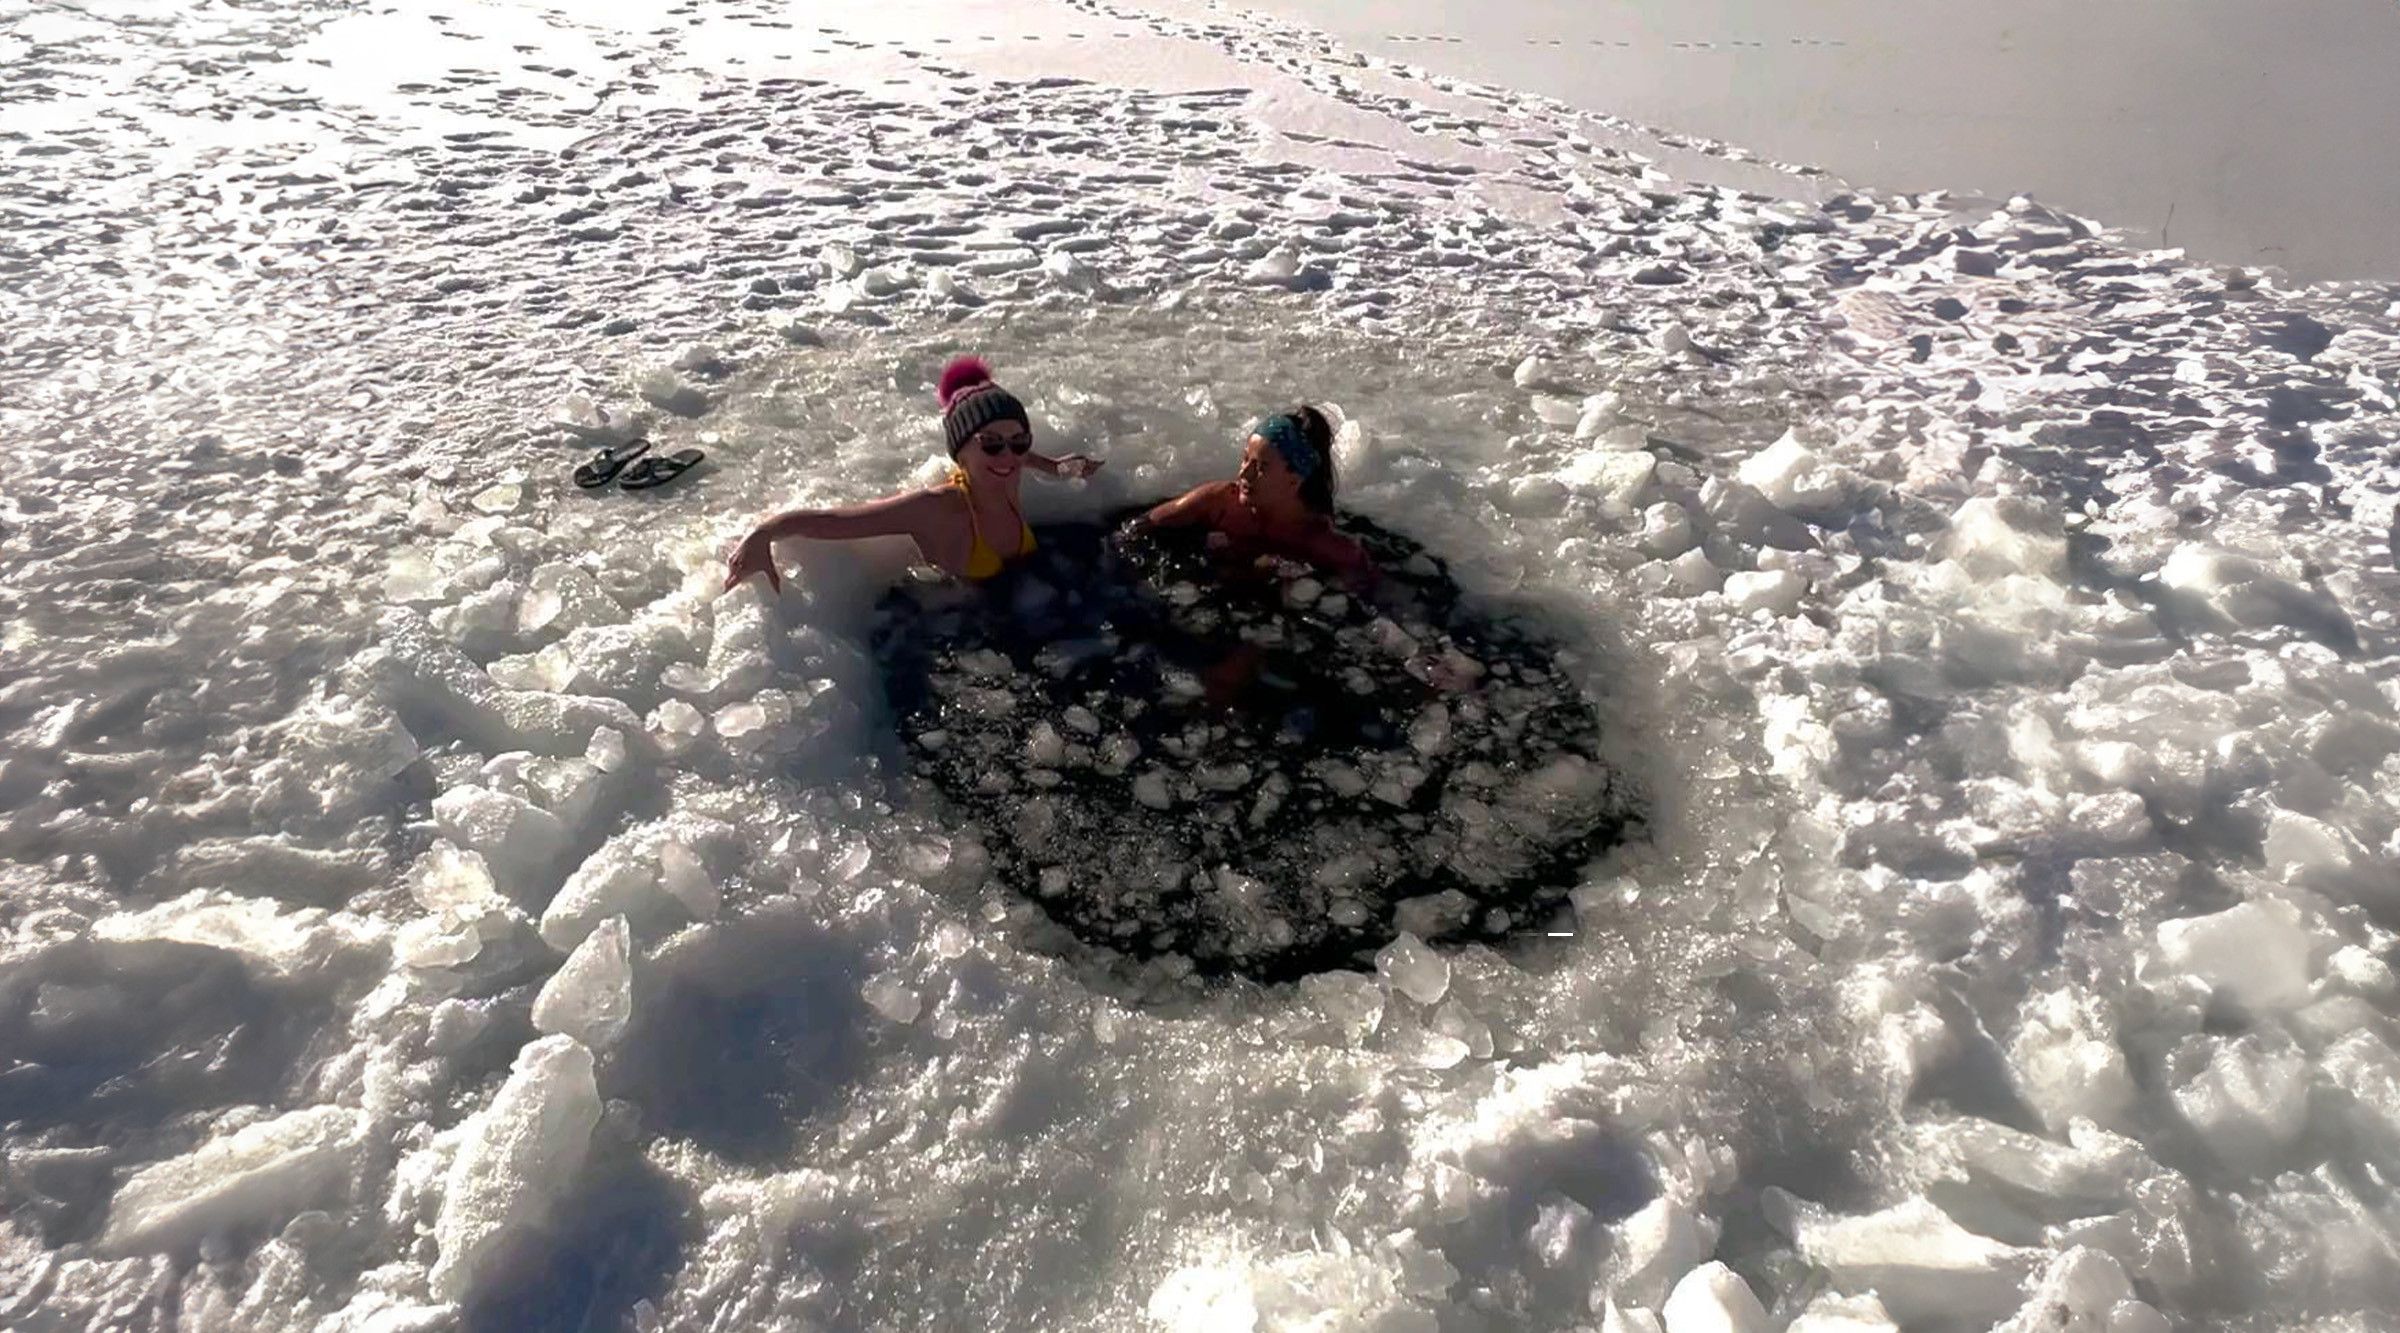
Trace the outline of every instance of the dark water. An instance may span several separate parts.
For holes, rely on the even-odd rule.
[[[1273,980],[1366,963],[1403,928],[1432,939],[1499,938],[1542,925],[1588,859],[1623,835],[1629,815],[1602,758],[1599,725],[1559,647],[1534,623],[1464,599],[1441,565],[1404,538],[1354,523],[1388,577],[1369,605],[1296,568],[1220,567],[1191,544],[1118,538],[1098,524],[1043,529],[1040,554],[1003,579],[973,590],[948,583],[904,587],[882,604],[876,649],[914,773],[982,832],[1001,879],[1086,943],[1140,957],[1184,955],[1200,970]]]

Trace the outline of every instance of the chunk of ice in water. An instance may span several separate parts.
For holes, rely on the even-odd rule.
[[[2276,1013],[2295,1007],[2309,997],[2311,937],[2293,906],[2274,899],[2247,902],[2214,914],[2164,922],[2157,929],[2156,960],[2172,972],[2192,976],[2254,1014]]]
[[[2017,497],[1980,496],[1964,502],[1954,514],[1940,553],[1982,577],[1996,578],[2010,574],[2025,574],[2054,579],[2064,572],[2068,546],[2058,516],[2035,501]]]
[[[1745,612],[1764,610],[1778,616],[1790,616],[1798,610],[1806,587],[1805,581],[1789,570],[1743,571],[1726,576],[1722,593],[1736,609]]]
[[[1386,1003],[1383,989],[1362,975],[1350,972],[1311,973],[1299,982],[1300,991],[1311,1005],[1355,1041],[1374,1031],[1381,1021]]]
[[[2009,1058],[2019,1092],[2053,1131],[2063,1130],[2079,1116],[2112,1128],[2130,1128],[2138,1095],[2130,1070],[2100,1003],[2091,996],[2066,989],[2036,993],[2023,1003],[2018,1030],[2009,1047]]]
[[[606,773],[614,773],[624,770],[628,756],[627,738],[623,732],[613,728],[599,728],[594,731],[584,757],[599,770]]]
[[[1036,723],[1029,732],[1024,749],[1026,762],[1036,768],[1056,768],[1064,761],[1066,749],[1064,738],[1047,720]],[[1094,730],[1098,726],[1095,719]]]
[[[472,783],[447,790],[432,803],[436,824],[450,841],[481,854],[496,881],[514,893],[539,890],[568,848],[568,831],[557,817],[523,799]]]
[[[1713,1261],[1697,1267],[1678,1281],[1661,1310],[1665,1333],[1767,1333],[1771,1326],[1765,1311],[1746,1281],[1722,1263]]]
[[[756,702],[743,701],[720,709],[715,716],[714,726],[718,735],[727,739],[735,739],[748,736],[763,729],[768,723],[766,711]]]
[[[403,926],[393,935],[394,954],[404,965],[427,970],[457,967],[475,958],[482,950],[483,938],[474,930],[450,917],[424,917]]]
[[[579,1173],[602,1111],[590,1051],[571,1037],[547,1036],[525,1045],[491,1104],[468,1122],[463,1142],[448,1171],[434,1234],[438,1256],[429,1276],[432,1293],[439,1299],[456,1302],[471,1296],[513,1236],[539,1224]]]
[[[2280,1034],[2253,1033],[2229,1040],[2195,1034],[2178,1055],[2206,1060],[2197,1073],[2172,1091],[2174,1103],[2186,1121],[2218,1160],[2233,1169],[2256,1175],[2270,1174],[2307,1125],[2311,1088],[2310,1061],[2298,1047]]]
[[[1824,463],[1813,449],[1801,442],[1795,433],[1788,431],[1772,445],[1742,462],[1736,472],[1737,479],[1758,491],[1780,509],[1806,517],[1829,518],[1840,513],[1849,483],[1840,471]]]
[[[1812,1300],[1786,1329],[1784,1333],[1900,1333],[1898,1325],[1893,1321],[1880,1300],[1871,1294],[1847,1296],[1825,1292]]]
[[[630,1020],[632,1008],[631,934],[625,918],[617,915],[603,924],[584,939],[539,991],[532,1009],[532,1023],[539,1032],[569,1036],[595,1051],[604,1051],[614,1044]]]
[[[1648,506],[1643,512],[1639,543],[1644,552],[1658,559],[1671,559],[1691,548],[1696,538],[1689,513],[1679,504],[1672,501],[1659,501]]]
[[[862,997],[869,1006],[885,1019],[896,1024],[905,1025],[913,1023],[922,1011],[922,1001],[916,993],[899,980],[889,977],[877,977],[866,982],[861,989]]]
[[[680,840],[670,839],[660,844],[658,851],[659,885],[697,920],[714,920],[721,905],[721,891],[702,859]]]
[[[1670,1191],[1655,1195],[1645,1206],[1613,1225],[1618,1269],[1616,1296],[1630,1305],[1657,1307],[1685,1274],[1710,1257],[1719,1237],[1719,1224],[1700,1214],[1686,1201]]]
[[[275,901],[206,890],[197,890],[137,913],[122,913],[101,918],[92,928],[94,937],[111,942],[168,941],[220,949],[240,959],[257,975],[282,980],[314,976],[366,948],[380,948],[384,928],[345,913],[335,915],[320,908],[288,909]]]
[[[1422,1005],[1436,1005],[1448,991],[1452,974],[1449,960],[1413,934],[1404,933],[1378,952],[1375,960],[1377,971],[1393,989]]]
[[[1999,1325],[1993,1333],[2119,1333],[2136,1325],[2117,1323],[2119,1307],[2137,1301],[2133,1285],[2116,1259],[2089,1246],[2075,1246],[2053,1258],[2033,1288],[2026,1303],[2015,1317]]]
[[[337,1106],[318,1106],[290,1112],[215,1138],[190,1153],[142,1168],[117,1189],[98,1248],[112,1254],[177,1251],[193,1246],[214,1232],[277,1224],[340,1193],[358,1140],[365,1131],[365,1113]]]
[[[1873,1214],[1837,1217],[1771,1186],[1766,1195],[1768,1211],[1793,1238],[1803,1258],[1828,1272],[1837,1291],[1876,1293],[1900,1322],[1995,1321],[2018,1308],[2023,1283],[2040,1257],[2040,1251],[2010,1245],[1968,1231],[1922,1196]]]

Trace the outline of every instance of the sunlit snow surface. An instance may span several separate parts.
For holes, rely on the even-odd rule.
[[[2400,1305],[2400,1070],[2390,924],[2400,909],[2400,689],[2393,670],[2394,292],[2306,289],[2127,252],[2032,204],[1844,195],[1729,154],[1347,56],[1313,38],[1197,4],[1026,3],[818,11],[0,4],[1,420],[13,452],[0,500],[0,1204],[0,1324],[25,1329],[1484,1328],[2382,1328]],[[1033,904],[980,876],[974,838],[889,793],[893,743],[870,643],[889,552],[794,551],[786,593],[714,593],[725,543],[770,505],[859,498],[930,474],[932,372],[964,348],[992,356],[1053,443],[1111,459],[1094,485],[1028,483],[1036,520],[1084,520],[1227,471],[1244,422],[1303,396],[1341,407],[1346,504],[1441,556],[1470,595],[1537,606],[1586,642],[1584,691],[1646,830],[1583,872],[1567,937],[1438,951],[1402,938],[1366,969],[1138,997],[1024,929]],[[565,476],[590,442],[639,431],[711,461],[664,491],[584,495]]]

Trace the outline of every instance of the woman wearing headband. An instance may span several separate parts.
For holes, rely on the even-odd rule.
[[[1135,522],[1149,528],[1206,527],[1210,545],[1233,555],[1290,557],[1318,565],[1357,586],[1373,583],[1375,569],[1365,549],[1334,527],[1334,467],[1331,424],[1319,410],[1306,405],[1262,421],[1248,439],[1240,468],[1234,480],[1205,484],[1148,512]]]
[[[1030,418],[1020,400],[993,381],[988,365],[978,358],[960,356],[944,367],[937,388],[953,470],[942,484],[843,508],[790,510],[760,523],[729,553],[727,589],[754,573],[763,573],[778,593],[782,584],[771,555],[774,541],[795,537],[837,540],[893,535],[912,537],[923,560],[961,578],[980,581],[996,575],[1011,561],[1035,550],[1035,537],[1022,515],[1018,488],[1025,468],[1076,478],[1089,476],[1101,463],[1078,454],[1056,459],[1032,452]]]

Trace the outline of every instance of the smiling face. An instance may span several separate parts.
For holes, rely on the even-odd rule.
[[[1299,503],[1300,479],[1275,447],[1260,434],[1252,434],[1247,443],[1240,468],[1235,479],[1236,496],[1243,504],[1255,507],[1280,507]]]
[[[979,429],[964,442],[956,457],[957,464],[967,471],[971,482],[983,481],[1006,482],[1016,478],[1023,468],[1026,455],[1031,446],[1031,433],[1025,425],[1013,420],[999,420]]]

